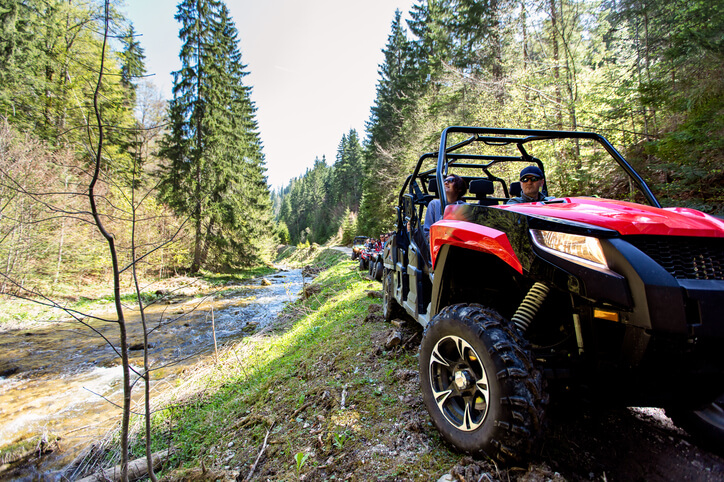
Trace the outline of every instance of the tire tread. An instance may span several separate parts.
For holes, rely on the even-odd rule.
[[[423,341],[437,324],[454,320],[463,324],[482,340],[491,358],[499,364],[496,376],[502,391],[499,401],[503,415],[491,424],[495,428],[488,440],[482,440],[478,448],[468,452],[483,452],[504,464],[519,461],[534,451],[538,445],[548,399],[545,390],[545,383],[541,371],[535,367],[528,342],[498,313],[483,306],[475,304],[456,304],[443,309],[424,329]],[[433,417],[435,424],[447,440],[457,446],[454,436],[455,430],[441,428],[438,421]],[[421,369],[420,379],[422,384],[424,378],[422,370],[426,369],[422,355],[420,359]]]

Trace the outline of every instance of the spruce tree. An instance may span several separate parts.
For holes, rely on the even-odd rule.
[[[360,231],[370,235],[378,234],[389,229],[393,221],[394,211],[393,205],[402,176],[404,161],[394,154],[396,145],[402,144],[403,126],[419,94],[422,72],[419,67],[418,60],[401,22],[401,13],[398,9],[395,15],[384,53],[385,61],[380,67],[376,99],[367,125],[368,141],[365,154],[365,175],[359,213],[358,223]]]
[[[349,133],[343,136],[338,147],[330,188],[330,198],[334,204],[332,207],[335,214],[335,219],[341,218],[346,210],[354,212],[358,211],[362,192],[363,152],[356,129],[350,129]]]
[[[129,25],[124,36],[120,39],[124,49],[120,52],[121,62],[121,83],[129,92],[131,103],[135,105],[135,82],[146,73],[144,49],[140,46],[140,42],[136,38],[134,27]]]
[[[170,130],[163,143],[162,153],[170,160],[162,176],[161,187],[164,199],[179,213],[189,216],[194,228],[194,251],[191,271],[197,271],[207,264],[209,253],[213,255],[213,265],[249,264],[258,260],[269,243],[272,230],[270,198],[265,175],[265,166],[255,118],[255,109],[250,99],[250,88],[244,85],[243,79],[247,74],[237,45],[238,33],[225,5],[217,0],[184,0],[179,4],[176,18],[182,25],[179,33],[183,43],[180,55],[182,66],[174,75],[173,98],[169,105]]]

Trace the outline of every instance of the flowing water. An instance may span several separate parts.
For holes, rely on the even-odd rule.
[[[60,477],[59,470],[69,463],[88,445],[101,437],[120,420],[120,410],[115,405],[122,403],[122,373],[119,354],[101,337],[118,342],[118,327],[116,323],[93,320],[91,329],[78,323],[54,323],[42,328],[0,332],[0,450],[28,439],[37,444],[46,439],[56,449],[31,466],[27,465],[10,476],[24,480],[53,480]],[[276,317],[285,304],[295,299],[302,288],[303,282],[301,270],[293,270],[266,277],[272,284],[264,287],[259,280],[233,287],[233,294],[225,294],[223,298],[177,297],[176,302],[153,305],[145,310],[148,328],[156,328],[149,336],[149,360],[152,367],[163,367],[152,374],[152,394],[171,387],[175,378],[187,367],[214,353],[214,332],[217,346],[262,328]],[[131,363],[139,372],[143,364],[143,333],[137,306],[129,306],[126,310]],[[139,382],[134,391],[134,399],[141,403],[143,388]],[[0,478],[6,478],[8,473],[3,474],[0,467]]]

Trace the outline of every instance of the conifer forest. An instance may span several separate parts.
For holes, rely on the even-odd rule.
[[[418,0],[405,18],[399,10],[392,19],[365,132],[350,130],[340,139],[335,159],[316,158],[313,167],[278,190],[267,185],[265,158],[243,57],[244,40],[222,0],[181,0],[177,6],[182,67],[174,73],[173,98],[165,100],[145,76],[144,49],[133,26],[111,2],[108,15],[102,2],[90,0],[2,0],[0,12],[0,291],[28,287],[74,286],[109,275],[105,249],[90,242],[102,236],[91,222],[96,210],[119,250],[121,272],[131,258],[150,276],[252,266],[270,260],[278,244],[324,243],[336,235],[348,243],[357,233],[375,236],[392,228],[397,195],[405,177],[422,153],[435,150],[440,131],[451,124],[592,131],[605,135],[646,178],[663,205],[687,206],[718,215],[724,212],[724,4],[716,0],[492,0]],[[573,153],[563,153],[546,169],[564,179],[569,194],[617,189],[588,162],[582,170]],[[100,205],[89,208],[87,192],[90,184]]]

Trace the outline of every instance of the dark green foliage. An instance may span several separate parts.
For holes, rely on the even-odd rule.
[[[397,147],[404,142],[404,126],[414,111],[414,107],[420,96],[420,90],[424,83],[424,76],[429,72],[424,59],[409,40],[401,23],[401,12],[398,10],[392,23],[391,30],[384,53],[386,61],[380,67],[376,101],[372,107],[370,119],[367,124],[368,140],[365,151],[366,166],[364,184],[364,190],[359,210],[358,227],[359,232],[374,236],[389,230],[394,219],[394,207],[399,188],[404,179],[407,164],[404,159],[405,153]]]
[[[371,115],[366,127],[372,141],[384,146],[399,136],[404,120],[405,109],[414,104],[416,98],[415,91],[422,83],[419,74],[419,70],[416,58],[413,51],[413,46],[407,39],[405,31],[401,23],[401,12],[398,10],[392,23],[391,30],[384,53],[385,59],[378,72],[380,77],[377,86],[377,96],[374,104],[371,108]]]
[[[361,196],[364,166],[361,145],[356,131],[352,128],[340,141],[334,166],[327,166],[325,158],[315,160],[314,167],[299,178],[293,179],[288,186],[273,197],[275,205],[279,206],[277,216],[279,223],[287,226],[288,234],[291,243],[324,243],[337,233],[344,223],[345,230],[350,231],[350,213],[358,210]]]
[[[362,193],[362,173],[364,168],[363,153],[356,130],[352,129],[349,134],[343,136],[338,149],[330,184],[330,192],[335,211],[334,218],[339,218],[345,210],[358,211],[359,203]]]
[[[255,118],[255,108],[250,99],[250,88],[244,85],[243,79],[247,74],[237,46],[237,31],[224,4],[216,0],[188,1],[179,4],[176,19],[182,23],[180,34],[183,44],[180,55],[182,66],[180,71],[174,73],[173,98],[169,105],[170,131],[164,141],[162,153],[170,160],[164,171],[161,186],[163,198],[179,213],[189,217],[195,232],[194,254],[191,270],[195,271],[208,264],[213,266],[237,264],[245,265],[258,261],[271,241],[271,211],[263,156]]]
[[[323,243],[333,234],[331,223],[331,197],[329,180],[332,169],[326,163],[324,156],[321,160],[317,158],[312,169],[308,169],[303,176],[292,180],[282,196],[282,202],[278,218],[280,222],[286,223],[290,239],[293,244],[310,242]]]
[[[123,49],[120,54],[122,60],[121,69],[121,81],[123,85],[127,87],[130,91],[135,93],[135,87],[134,83],[142,76],[146,73],[144,49],[140,46],[140,42],[137,41],[133,25],[128,27],[125,35],[120,39],[123,45]],[[134,95],[133,100],[136,100]]]
[[[6,117],[15,119],[18,124],[31,125],[35,109],[40,106],[40,98],[44,85],[43,71],[50,61],[49,54],[43,45],[44,34],[41,1],[10,1],[4,2],[0,9],[0,87],[0,114]],[[52,22],[48,22],[47,30],[57,28]],[[46,10],[52,10],[50,4]]]

